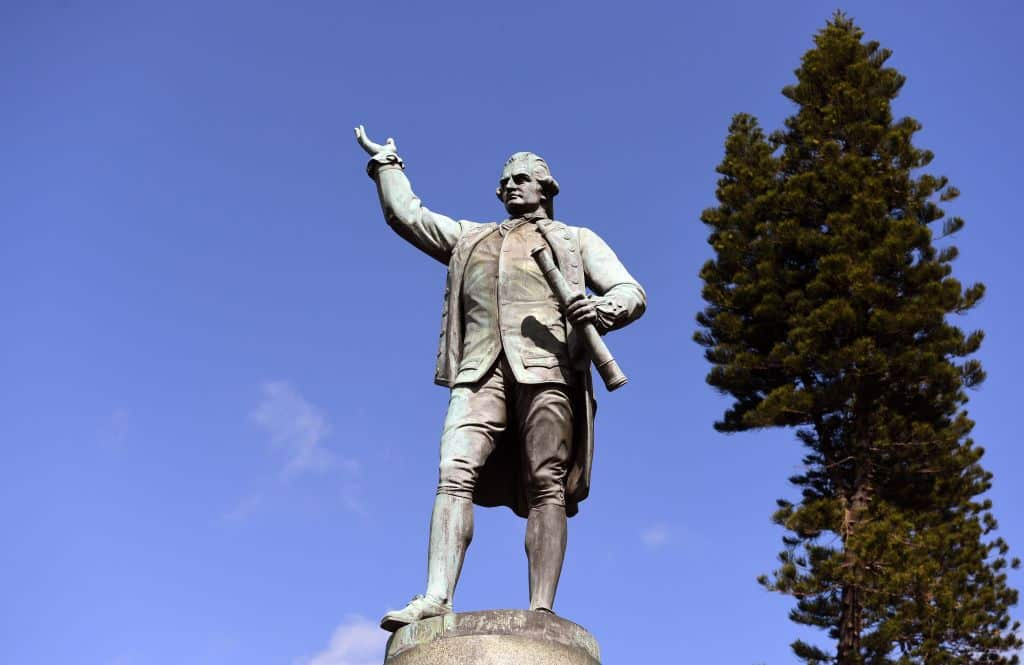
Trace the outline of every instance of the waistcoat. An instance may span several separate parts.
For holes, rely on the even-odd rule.
[[[503,350],[517,383],[570,383],[572,379],[563,316],[558,302],[529,251],[546,242],[534,222],[520,222],[506,232],[506,225],[500,225],[498,233],[490,233],[476,244],[467,260],[461,293],[464,331],[461,357],[455,383],[474,383],[483,377]]]
[[[453,250],[449,263],[435,376],[435,383],[447,386],[478,380],[490,367],[499,350],[504,350],[517,380],[522,383],[568,382],[574,370],[585,369],[589,360],[574,329],[564,317],[553,295],[533,264],[528,239],[545,240],[552,250],[556,263],[573,289],[583,292],[584,276],[580,265],[578,230],[556,221],[538,219],[535,233],[522,227],[513,230],[501,245],[499,253],[495,287],[488,296],[477,272],[468,277],[470,293],[463,294],[467,283],[467,269],[478,245],[488,238],[500,239],[496,222],[466,228]],[[524,235],[521,247],[515,236],[524,231]],[[474,309],[467,320],[467,306]],[[481,258],[487,257],[487,250],[482,250]]]

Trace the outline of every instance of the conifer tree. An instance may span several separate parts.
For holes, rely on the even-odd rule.
[[[910,117],[894,120],[890,107],[905,78],[886,64],[891,52],[868,40],[852,20],[838,11],[817,35],[784,95],[797,105],[783,130],[766,137],[754,118],[740,113],[730,125],[717,193],[719,205],[702,213],[715,255],[702,269],[704,307],[696,336],[712,366],[707,382],[735,400],[715,427],[724,433],[774,426],[795,427],[806,452],[803,472],[790,479],[802,492],[798,503],[781,500],[772,519],[787,530],[778,569],[760,580],[766,588],[795,597],[792,621],[824,629],[836,645],[833,651],[797,640],[792,648],[805,663],[876,664],[1017,663],[1022,642],[1009,613],[1018,593],[1007,585],[1006,567],[1020,565],[999,537],[986,493],[993,477],[979,463],[984,451],[971,440],[965,390],[983,382],[981,363],[968,357],[981,346],[982,331],[966,333],[948,320],[975,307],[985,291],[981,283],[964,288],[951,272],[958,251],[946,239],[965,225],[960,217],[947,218],[941,206],[959,194],[944,178],[920,172],[933,158],[911,141],[921,125]]]

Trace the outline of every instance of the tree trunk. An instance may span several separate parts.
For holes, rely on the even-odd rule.
[[[857,552],[851,549],[851,542],[866,511],[871,498],[871,486],[867,471],[858,465],[852,490],[852,494],[846,501],[843,518],[844,568],[845,574],[841,594],[841,602],[836,665],[861,665],[861,635],[863,627],[863,602],[861,596],[864,568]]]
[[[837,655],[837,665],[860,665],[860,655],[861,609],[858,586],[854,584],[848,584],[843,587],[841,597],[841,609]]]

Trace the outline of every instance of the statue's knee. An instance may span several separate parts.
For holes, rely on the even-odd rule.
[[[463,461],[456,459],[442,459],[439,465],[439,473],[438,492],[471,498],[475,483],[476,474],[474,469]]]
[[[565,505],[565,493],[564,484],[560,478],[549,474],[537,474],[528,481],[526,486],[528,503],[531,508],[547,505]]]
[[[439,480],[442,482],[452,481],[456,479],[462,474],[463,470],[461,465],[457,461],[449,459],[442,459],[439,464]]]

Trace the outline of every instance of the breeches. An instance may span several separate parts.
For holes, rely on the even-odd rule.
[[[573,430],[571,401],[567,386],[552,383],[524,385],[516,382],[503,353],[490,371],[476,384],[454,386],[452,390],[441,442],[438,493],[471,499],[480,470],[497,445],[516,445],[521,447],[521,481],[524,485],[530,507],[565,504],[565,482],[570,456]],[[510,423],[514,424],[518,435],[515,441],[503,436]]]

